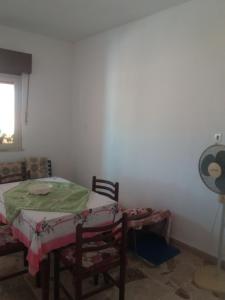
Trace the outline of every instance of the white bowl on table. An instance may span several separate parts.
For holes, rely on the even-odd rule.
[[[35,183],[28,187],[28,189],[29,193],[33,195],[47,195],[51,190],[53,186],[52,184],[48,183]]]

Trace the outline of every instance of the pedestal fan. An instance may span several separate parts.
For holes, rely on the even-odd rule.
[[[199,287],[211,290],[215,292],[225,293],[225,273],[222,269],[223,247],[223,242],[225,223],[225,145],[219,144],[214,144],[206,149],[202,154],[199,161],[199,170],[200,176],[204,184],[212,191],[219,195],[219,202],[222,206],[222,213],[221,217],[219,237],[218,248],[218,257],[217,266],[206,266],[200,269],[195,273],[194,280]]]

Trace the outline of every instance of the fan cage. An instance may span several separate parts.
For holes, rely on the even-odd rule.
[[[213,192],[218,194],[219,195],[225,195],[225,193],[221,192],[220,190],[215,187],[216,188],[213,188],[209,185],[206,182],[205,177],[207,177],[203,175],[201,169],[201,165],[202,161],[205,156],[213,153],[213,149],[216,148],[222,148],[218,150],[216,150],[217,154],[219,151],[225,151],[225,145],[221,144],[213,144],[206,148],[202,153],[199,159],[198,166],[198,168],[199,174],[204,184],[207,188]],[[213,155],[215,155],[214,153]],[[224,175],[225,177],[225,174]]]

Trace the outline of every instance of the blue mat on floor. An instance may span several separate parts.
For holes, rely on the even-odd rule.
[[[137,230],[134,232],[130,232],[129,237],[129,248],[137,255],[157,266],[165,262],[174,257],[180,253],[180,250],[175,247],[168,245],[164,238],[160,236],[150,232],[146,232],[141,230]],[[136,243],[135,241],[136,238]]]

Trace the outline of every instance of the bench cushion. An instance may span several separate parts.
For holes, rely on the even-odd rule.
[[[24,179],[23,168],[23,161],[18,161],[16,162],[0,163],[0,183],[5,183],[17,181],[20,181]]]
[[[48,159],[44,157],[31,157],[26,159],[26,168],[28,176],[32,179],[43,178],[48,177]]]

